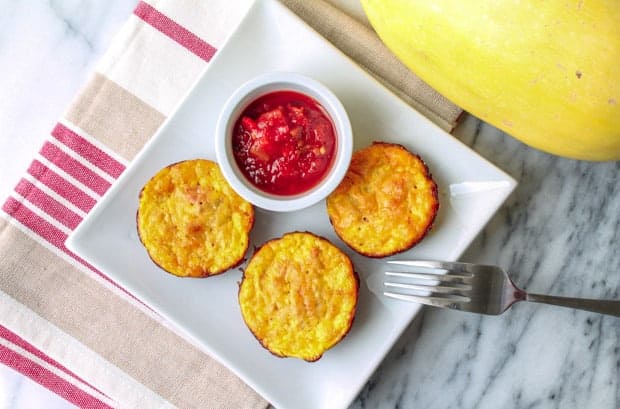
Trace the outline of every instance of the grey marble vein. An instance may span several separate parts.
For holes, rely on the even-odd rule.
[[[52,0],[48,0],[48,4],[55,17],[65,26],[67,34],[77,37],[86,45],[88,49],[92,51],[94,47],[92,41],[80,26],[80,24],[88,21],[84,19],[84,15],[88,15],[89,8],[90,4],[74,4],[73,7],[66,7],[68,6],[67,2],[62,1],[60,2]],[[86,28],[91,25],[86,24]]]

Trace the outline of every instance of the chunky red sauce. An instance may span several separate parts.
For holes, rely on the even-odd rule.
[[[336,147],[335,131],[332,122],[321,105],[312,98],[293,91],[278,91],[260,97],[244,110],[233,129],[233,151],[238,165],[248,180],[265,192],[281,195],[295,195],[309,190],[318,184],[327,173],[332,163]]]

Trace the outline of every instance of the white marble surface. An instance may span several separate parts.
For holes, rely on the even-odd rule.
[[[620,408],[620,319],[566,309],[530,304],[518,304],[502,316],[491,317],[441,310],[427,310],[409,328],[353,404],[355,408]],[[471,117],[455,131],[457,137],[521,182],[512,196],[466,253],[463,260],[498,264],[510,269],[516,282],[529,291],[595,298],[620,298],[620,163],[589,163],[559,158],[536,151]],[[16,183],[40,145],[106,48],[115,32],[130,14],[135,4],[135,0],[82,0],[36,1],[0,0],[0,147],[0,197],[4,198]],[[31,386],[31,381],[0,365],[0,404],[3,408],[50,407],[74,407],[42,388]],[[339,0],[353,10],[359,10],[352,0]]]

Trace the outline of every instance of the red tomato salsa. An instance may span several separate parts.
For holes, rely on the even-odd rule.
[[[260,189],[266,192],[279,195],[295,195],[309,190],[318,184],[328,172],[333,160],[336,148],[335,130],[331,120],[321,105],[312,98],[294,91],[277,91],[260,97],[249,105],[242,113],[233,128],[232,143],[234,155],[237,163],[247,179]]]

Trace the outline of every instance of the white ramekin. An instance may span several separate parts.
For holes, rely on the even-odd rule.
[[[224,105],[216,125],[215,146],[216,157],[224,176],[234,190],[243,198],[258,207],[268,210],[282,212],[299,210],[313,205],[327,197],[341,182],[348,169],[352,154],[353,140],[351,126],[347,113],[338,98],[325,86],[312,78],[297,73],[285,72],[273,72],[258,76],[246,82],[233,93]],[[254,186],[242,173],[235,160],[232,147],[232,132],[234,124],[247,106],[263,95],[273,92],[287,90],[302,93],[314,99],[326,110],[334,125],[336,140],[336,152],[331,167],[320,183],[312,189],[297,195],[283,196],[267,193]]]

